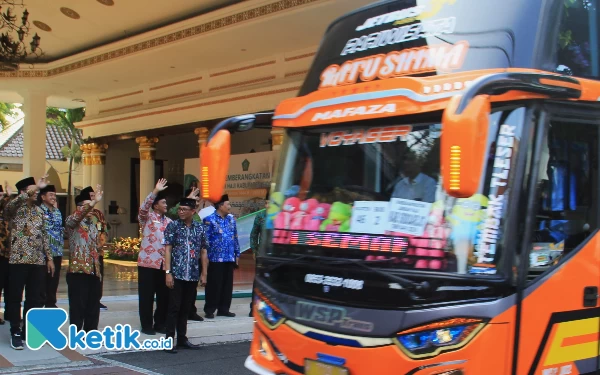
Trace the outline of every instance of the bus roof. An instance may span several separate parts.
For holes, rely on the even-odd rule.
[[[329,26],[297,98],[285,100],[276,108],[273,125],[283,127],[311,126],[442,110],[450,97],[461,92],[478,78],[489,74],[509,71],[552,72],[556,66],[554,41],[559,39],[556,24],[564,0],[550,0],[551,6],[544,0],[508,0],[501,2],[494,0],[425,0],[405,0],[388,0],[375,3],[340,17]],[[501,96],[492,100],[515,100],[522,96],[514,94]]]

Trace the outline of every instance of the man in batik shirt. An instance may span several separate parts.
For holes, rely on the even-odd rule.
[[[165,283],[165,249],[164,232],[167,226],[172,220],[165,216],[167,209],[166,199],[162,192],[166,189],[167,180],[160,179],[153,190],[146,198],[139,209],[138,219],[142,232],[142,238],[138,260],[138,278],[139,312],[142,333],[153,335],[157,332],[166,334],[166,324],[168,300],[168,289]],[[156,310],[153,317],[154,297],[156,296]]]
[[[193,216],[193,220],[199,223],[202,223],[202,213],[206,214],[206,209],[204,209],[200,195],[200,190],[194,187],[192,187],[186,191],[187,198],[194,199],[196,202],[196,204]],[[191,303],[188,316],[188,320],[195,321],[203,321],[204,319],[198,314],[196,304],[196,299],[194,298]],[[204,254],[204,257],[200,257],[199,262],[199,266],[205,275],[206,274],[207,264],[206,254]],[[197,282],[196,287],[197,289],[198,284]]]
[[[23,349],[23,336],[25,338],[26,324],[21,328],[22,319],[21,314],[21,304],[24,290],[25,296],[23,314],[25,318],[29,309],[42,307],[41,299],[45,283],[46,273],[54,274],[54,265],[51,251],[48,242],[43,212],[35,203],[40,189],[46,187],[47,176],[43,176],[36,185],[34,178],[30,177],[20,181],[16,184],[19,195],[7,205],[4,219],[11,222],[11,243],[9,265],[10,288],[8,302],[6,308],[6,314],[11,326],[11,348],[19,350]]]
[[[199,261],[201,254],[206,252],[206,239],[202,224],[192,220],[196,203],[194,199],[184,198],[180,203],[178,211],[179,219],[170,223],[167,227],[164,234],[166,249],[165,261],[166,265],[166,285],[170,287],[166,338],[172,337],[175,343],[175,331],[177,331],[177,347],[185,349],[197,349],[198,346],[190,343],[186,335],[189,309],[191,305],[191,301],[195,300],[197,283],[201,276],[200,272]]]
[[[8,283],[9,277],[8,273],[9,265],[10,233],[8,225],[8,221],[4,220],[4,211],[8,203],[11,199],[11,193],[9,185],[5,184],[7,190],[5,194],[0,184],[0,297],[2,296],[2,292],[4,292],[4,303],[6,306],[8,291]],[[0,325],[4,325],[5,321],[0,318]]]
[[[265,223],[266,217],[266,212],[268,209],[269,192],[268,189],[265,198],[265,210],[261,210],[256,216],[253,225],[250,236],[250,245],[252,252],[254,260],[256,261],[256,257],[260,244],[260,240],[263,228]],[[253,304],[255,296],[255,282],[254,280],[252,290],[252,298],[250,304],[250,311],[249,315],[251,318],[252,314]],[[256,274],[256,263],[255,265],[255,276]]]
[[[216,310],[218,316],[235,317],[234,313],[230,312],[233,289],[233,273],[239,262],[240,249],[235,218],[230,214],[231,208],[228,196],[224,195],[219,202],[215,203],[216,211],[204,219],[204,227],[206,234],[208,246],[208,272],[207,276],[204,312],[209,319],[213,319]]]
[[[193,220],[197,222],[201,223],[204,215],[208,216],[210,213],[214,212],[214,208],[211,206],[207,208],[205,207],[203,201],[200,197],[200,190],[193,186],[185,192],[184,196],[190,199],[194,199],[196,203],[193,216]],[[197,313],[196,303],[196,299],[191,301],[191,305],[189,311],[188,320],[197,321],[201,321],[205,320]],[[171,217],[177,218],[178,214],[179,204],[178,204],[169,211]],[[206,266],[202,264],[203,260],[200,258],[200,267],[206,271]]]
[[[92,212],[92,218],[100,233],[98,238],[99,242],[98,247],[99,254],[100,270],[101,274],[104,274],[104,249],[103,251],[104,246],[108,241],[108,225],[104,215],[102,211],[96,208],[93,208]],[[94,200],[95,197],[95,193],[91,186],[88,186],[80,192],[81,197],[85,200]],[[99,285],[99,300],[101,300],[103,293],[103,277]],[[100,302],[99,301],[100,310],[107,310],[107,307]]]
[[[49,308],[56,308],[57,296],[57,292],[59,281],[63,254],[64,240],[64,230],[62,220],[62,215],[57,206],[56,193],[55,185],[49,185],[40,190],[39,196],[40,206],[43,212],[45,220],[49,246],[52,252],[55,269],[54,275],[47,274],[45,291],[43,294],[43,299],[44,307]]]
[[[84,198],[80,195],[75,198],[76,208],[75,212],[66,219],[65,224],[69,240],[70,255],[67,276],[70,324],[74,324],[78,330],[83,330],[87,332],[98,329],[100,309],[99,287],[102,277],[99,258],[99,237],[101,233],[96,224],[92,211],[94,206],[102,199],[103,193],[98,185],[94,199],[90,200],[87,194]]]

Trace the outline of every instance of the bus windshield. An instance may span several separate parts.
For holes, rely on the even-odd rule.
[[[357,260],[378,267],[464,274],[495,275],[500,259],[505,207],[507,202],[518,136],[516,127],[500,123],[511,116],[497,112],[490,116],[489,155],[479,193],[469,198],[457,199],[447,195],[441,185],[440,164],[440,135],[443,130],[440,123],[396,124],[392,121],[385,125],[347,125],[325,128],[312,128],[289,130],[283,147],[275,188],[271,193],[261,251],[262,256],[295,258],[306,255]]]

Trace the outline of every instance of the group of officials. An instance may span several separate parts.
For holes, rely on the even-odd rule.
[[[142,332],[150,335],[161,333],[173,338],[176,345],[168,352],[175,353],[177,348],[188,349],[198,349],[187,338],[187,323],[189,319],[202,321],[195,307],[198,284],[206,287],[204,311],[206,319],[214,319],[215,315],[229,317],[236,316],[230,311],[233,289],[233,274],[239,263],[240,249],[235,218],[231,213],[231,207],[227,194],[214,204],[214,208],[202,207],[198,189],[194,188],[188,191],[176,207],[178,219],[172,220],[166,216],[168,209],[164,191],[167,187],[167,180],[160,179],[153,190],[146,198],[140,207],[138,218],[142,234],[142,239],[138,261],[138,277],[139,311]],[[156,297],[156,310],[153,302]]]
[[[22,323],[29,309],[43,307],[56,308],[56,297],[62,261],[65,229],[68,237],[70,254],[67,275],[70,323],[76,325],[78,329],[88,331],[97,329],[101,304],[103,263],[102,262],[102,247],[106,242],[107,223],[102,212],[94,207],[102,199],[103,193],[98,185],[95,191],[90,187],[84,188],[75,199],[76,209],[64,222],[57,204],[55,187],[48,184],[47,175],[37,181],[31,176],[16,183],[17,194],[13,195],[10,187],[6,185],[6,194],[0,186],[1,199],[0,204],[2,219],[0,227],[0,291],[4,291],[5,312],[4,319],[10,322],[11,347],[18,350],[23,349],[23,342],[26,337],[26,325]],[[22,315],[23,292],[25,297]]]
[[[65,231],[69,242],[69,264],[66,277],[68,289],[70,323],[87,332],[98,329],[102,293],[103,267],[103,247],[107,241],[107,223],[101,211],[95,208],[104,195],[101,186],[84,188],[75,199],[76,209],[63,223],[57,203],[55,186],[48,184],[47,175],[36,181],[31,176],[16,183],[17,194],[13,195],[8,185],[6,195],[0,186],[0,214],[0,293],[4,291],[5,319],[10,322],[11,346],[15,349],[23,349],[26,325],[22,321],[30,309],[40,307],[55,308],[57,291],[62,261]],[[163,192],[167,187],[167,180],[161,179],[139,208],[139,221],[142,237],[138,262],[139,298],[139,312],[142,332],[151,335],[161,333],[173,338],[176,344],[169,352],[175,353],[177,348],[197,349],[186,337],[188,319],[203,320],[197,313],[195,305],[198,284],[206,287],[204,312],[206,318],[212,319],[216,316],[235,317],[230,310],[232,298],[234,269],[238,268],[240,252],[236,223],[226,194],[212,207],[201,207],[198,188],[191,189],[177,206],[177,221],[166,217],[167,203]],[[23,291],[26,295],[22,314]]]

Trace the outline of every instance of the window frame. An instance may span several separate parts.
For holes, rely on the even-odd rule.
[[[530,254],[532,250],[536,216],[539,208],[537,180],[540,172],[540,166],[538,162],[532,162],[527,171],[527,187],[526,192],[527,198],[525,228],[521,239],[520,254],[516,257],[518,270],[518,283],[520,291],[541,282],[556,271],[566,262],[579,253],[584,246],[600,231],[600,225],[590,231],[591,234],[574,249],[562,257],[557,264],[552,266],[529,281],[530,259]],[[538,119],[533,124],[535,134],[533,138],[535,145],[534,151],[530,154],[532,161],[539,161],[543,141],[547,134],[551,122],[569,122],[592,125],[598,127],[598,146],[595,150],[597,159],[600,155],[600,109],[593,107],[586,103],[568,103],[547,101],[542,106]],[[600,204],[600,188],[595,193],[596,204]],[[595,217],[596,223],[600,222],[600,212],[592,212]],[[597,182],[600,187],[600,174],[597,170],[596,175]]]

